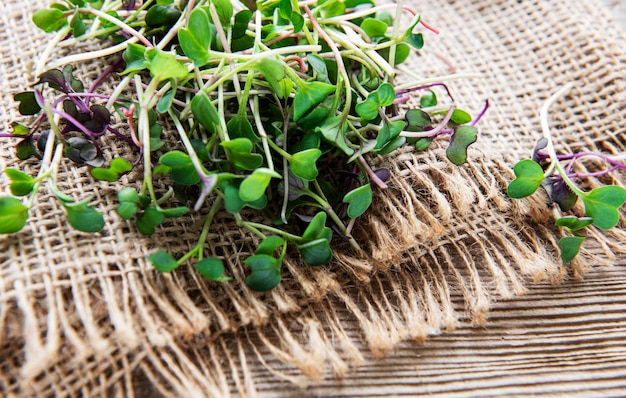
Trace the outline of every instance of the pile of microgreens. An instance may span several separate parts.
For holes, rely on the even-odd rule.
[[[141,188],[125,187],[118,191],[118,216],[132,221],[140,233],[151,236],[166,218],[177,218],[191,212],[202,218],[197,244],[179,259],[160,249],[147,258],[158,271],[169,272],[189,261],[207,280],[228,281],[221,258],[205,256],[205,242],[216,214],[224,209],[238,224],[260,238],[254,254],[243,260],[248,269],[247,286],[258,291],[270,290],[281,281],[281,264],[289,249],[312,267],[329,263],[332,257],[331,240],[348,243],[357,254],[363,252],[351,233],[356,220],[372,205],[373,189],[384,189],[391,172],[385,169],[371,170],[368,156],[384,156],[407,144],[424,151],[435,138],[448,138],[447,157],[458,166],[466,161],[468,146],[477,140],[476,126],[488,105],[474,118],[456,106],[445,81],[471,75],[451,75],[427,80],[404,68],[411,81],[399,85],[393,78],[409,55],[423,46],[423,34],[415,31],[420,27],[435,32],[415,11],[401,3],[378,5],[369,0],[262,0],[255,4],[216,0],[63,0],[33,14],[33,23],[54,36],[37,64],[33,89],[16,95],[21,114],[34,116],[30,124],[13,123],[13,131],[0,136],[17,139],[16,152],[19,159],[39,158],[39,173],[34,177],[13,168],[5,169],[13,196],[0,196],[0,233],[13,233],[23,229],[40,187],[44,182],[66,212],[69,224],[79,231],[98,232],[105,226],[104,216],[90,204],[94,196],[78,201],[57,189],[58,170],[64,159],[90,167],[94,180],[116,182],[123,176],[141,176]],[[541,179],[521,163],[509,191],[513,198],[529,193],[528,180],[538,186],[543,180],[558,185],[555,169],[569,188],[567,172],[554,160]],[[73,65],[98,59],[111,63],[88,87],[73,75]],[[99,40],[101,49],[52,58],[53,49]],[[113,142],[127,146],[126,158],[114,157],[106,148]],[[168,178],[170,188],[163,193],[153,186],[156,176]],[[419,106],[407,110],[399,105],[419,93]],[[102,92],[103,82],[117,79],[112,92]],[[586,202],[597,200],[593,190],[589,195],[573,191]],[[563,226],[575,231],[584,218]],[[593,218],[600,228],[608,225]],[[538,161],[547,157],[536,151]],[[441,105],[438,93],[447,99]]]

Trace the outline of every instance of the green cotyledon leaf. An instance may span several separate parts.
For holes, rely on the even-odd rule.
[[[529,159],[518,162],[514,167],[515,179],[509,183],[507,190],[508,196],[515,199],[520,199],[532,195],[538,188],[545,177],[543,170],[539,164]]]
[[[592,224],[603,230],[607,230],[615,226],[619,221],[619,209],[626,201],[626,189],[619,186],[612,185],[599,187],[587,193],[583,194],[581,198],[585,206],[586,215],[594,219]]]

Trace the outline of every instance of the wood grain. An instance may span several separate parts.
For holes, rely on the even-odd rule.
[[[568,280],[559,285],[540,283],[532,285],[527,295],[509,300],[502,300],[495,304],[488,322],[482,327],[475,327],[462,322],[457,330],[432,337],[422,344],[408,342],[403,344],[387,357],[378,359],[367,357],[364,365],[352,370],[343,380],[328,378],[321,383],[304,390],[292,384],[269,377],[265,368],[252,369],[252,375],[261,397],[349,397],[404,396],[470,397],[511,396],[574,397],[615,397],[626,396],[626,262],[611,267],[598,267],[588,273],[582,281]],[[278,370],[290,372],[288,367],[268,356],[268,364]],[[356,334],[356,328],[350,332]]]

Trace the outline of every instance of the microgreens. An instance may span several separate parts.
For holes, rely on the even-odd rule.
[[[541,109],[541,121],[543,136],[537,143],[533,152],[532,158],[519,161],[514,167],[515,179],[509,183],[507,191],[510,197],[518,199],[533,195],[541,186],[546,190],[552,203],[556,226],[560,227],[571,235],[562,237],[558,243],[563,261],[567,263],[573,260],[578,254],[586,237],[581,232],[586,226],[594,226],[603,230],[608,230],[616,226],[620,219],[619,209],[626,203],[626,188],[615,185],[608,185],[594,188],[588,192],[583,191],[573,180],[588,177],[601,177],[617,170],[626,170],[626,164],[623,157],[614,157],[599,153],[589,152],[559,155],[555,150],[548,122],[548,110],[553,103],[571,89],[571,83],[551,96]],[[576,162],[586,158],[600,159],[610,167],[603,170],[587,174],[580,174],[573,171]],[[584,204],[584,216],[563,213],[575,213],[575,205],[579,200]]]
[[[87,198],[77,201],[57,189],[57,174],[63,158],[93,167],[90,173],[94,179],[107,182],[126,181],[140,176],[139,189],[124,186],[118,193],[118,217],[133,223],[141,234],[153,235],[167,218],[180,217],[192,211],[204,219],[197,244],[179,259],[160,249],[147,258],[158,271],[171,272],[189,260],[203,277],[216,281],[229,281],[222,259],[205,256],[204,244],[216,214],[223,208],[237,224],[259,238],[256,253],[243,261],[250,271],[246,281],[252,290],[269,291],[281,281],[282,262],[291,246],[306,264],[318,266],[330,263],[335,243],[347,242],[356,254],[363,251],[351,233],[353,223],[373,205],[374,189],[384,189],[391,172],[385,169],[373,170],[367,158],[373,155],[384,156],[407,144],[424,151],[437,137],[449,138],[448,157],[454,164],[466,163],[468,147],[477,140],[476,125],[488,106],[475,119],[456,106],[445,81],[459,75],[395,85],[396,67],[425,45],[420,27],[436,33],[415,11],[401,3],[376,5],[370,0],[300,2],[293,0],[260,0],[249,7],[237,1],[217,0],[176,1],[171,0],[123,1],[61,0],[33,15],[34,24],[55,36],[36,68],[38,79],[31,90],[15,95],[20,113],[36,118],[30,125],[15,124],[13,132],[2,137],[17,139],[17,157],[42,159],[39,173],[35,178],[15,169],[5,169],[13,196],[0,197],[0,233],[18,232],[24,225],[40,184],[46,183],[67,213],[68,222],[79,231],[98,232],[104,227],[104,219]],[[113,64],[87,87],[74,76],[72,65],[111,56]],[[102,49],[50,59],[53,46],[67,47],[102,38]],[[607,212],[597,194],[585,197],[592,214]],[[111,139],[126,145],[125,158],[113,157],[108,149]],[[401,106],[413,92],[421,94],[419,106],[409,110]],[[156,176],[172,183],[164,195],[154,187]],[[116,78],[113,91],[101,94],[101,83]],[[249,211],[259,211],[268,222],[249,217]],[[406,13],[411,20],[407,26],[401,19]]]

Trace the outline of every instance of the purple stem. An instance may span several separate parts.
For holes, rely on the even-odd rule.
[[[573,179],[574,178],[599,177],[612,172],[619,169],[621,167],[617,166],[615,166],[606,170],[590,173],[575,173],[569,174],[568,172],[568,177]]]
[[[362,155],[358,157],[358,160],[364,168],[368,174],[370,178],[370,181],[377,185],[378,187],[382,189],[386,189],[388,187],[386,183],[379,178],[371,168],[367,162]]]
[[[52,112],[62,117],[71,123],[80,130],[93,141],[102,134],[95,133],[86,128],[83,124],[78,121],[73,117],[65,112],[59,110],[55,108],[51,108]]]
[[[481,111],[478,115],[470,124],[472,127],[476,125],[484,115],[489,107],[489,99],[485,100],[485,105]]]
[[[569,160],[573,160],[572,164],[577,160],[584,157],[593,157],[598,158],[608,163],[616,169],[622,169],[626,170],[626,164],[622,162],[612,159],[609,156],[593,152],[588,151],[578,153],[561,155],[557,155],[557,159],[560,161]],[[542,159],[549,158],[549,155],[541,151],[537,151],[536,156]]]
[[[76,106],[80,111],[89,115],[92,116],[92,113],[87,104],[80,99],[75,96],[69,95],[73,93],[69,93],[56,99],[52,105],[52,108],[56,108],[56,106],[64,100],[69,98]]]
[[[121,57],[117,57],[110,66],[106,68],[104,72],[95,80],[92,83],[88,90],[88,93],[93,93],[94,90],[101,84],[104,79],[114,71],[118,67],[122,60],[122,58]]]
[[[454,101],[454,99],[447,85],[443,83],[432,83],[430,84],[417,86],[410,88],[396,91],[396,96],[400,96],[407,93],[411,92],[416,91],[427,89],[432,87],[439,86],[443,87],[447,93],[448,97],[449,95],[450,100]]]
[[[136,147],[138,147],[137,146],[132,139],[126,136],[121,133],[116,129],[109,126],[107,126],[107,130],[112,133],[119,138],[131,144]]]

